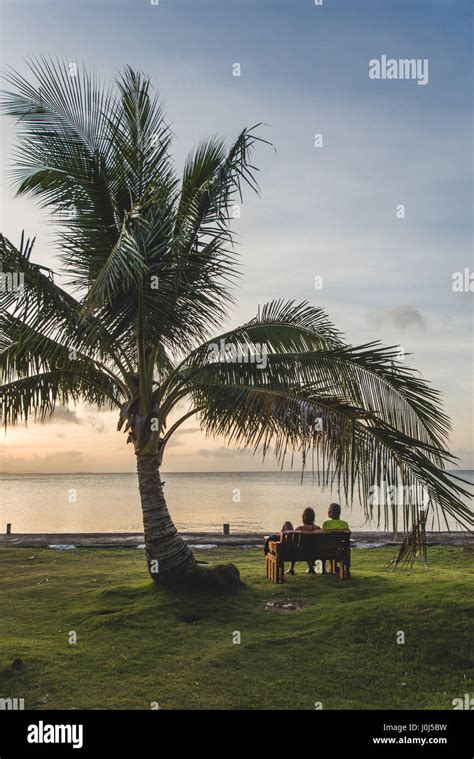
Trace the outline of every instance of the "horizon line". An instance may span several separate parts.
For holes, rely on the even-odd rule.
[[[291,469],[293,470],[225,470],[201,471],[197,470],[183,471],[163,471],[162,474],[275,474],[290,473],[301,474],[301,470]],[[86,471],[52,472],[0,472],[0,476],[60,475],[116,475],[129,474],[136,475],[138,472],[134,471],[100,471],[102,472]],[[469,468],[465,469],[449,469],[443,470],[447,473],[474,472],[474,468]],[[324,474],[324,470],[304,470],[303,474],[319,473]]]

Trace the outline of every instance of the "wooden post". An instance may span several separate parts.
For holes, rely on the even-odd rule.
[[[6,534],[9,535],[11,534],[11,523],[7,523],[6,528]]]
[[[225,535],[229,535],[230,533],[230,526],[228,523],[224,523],[223,526],[223,534]]]

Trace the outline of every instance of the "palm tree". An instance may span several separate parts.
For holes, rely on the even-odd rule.
[[[240,327],[215,336],[227,313],[236,269],[232,223],[233,210],[245,186],[258,190],[250,154],[257,143],[256,128],[244,129],[229,150],[216,136],[204,141],[187,158],[180,181],[170,151],[172,134],[148,78],[127,67],[117,79],[115,89],[106,89],[86,70],[72,71],[65,62],[42,59],[29,62],[35,84],[11,70],[6,75],[11,89],[3,95],[3,111],[18,120],[18,149],[12,176],[18,193],[37,196],[44,207],[50,207],[60,223],[61,259],[67,290],[58,285],[53,271],[31,261],[33,242],[23,239],[18,247],[0,236],[3,271],[2,315],[0,325],[1,408],[4,426],[27,420],[33,414],[42,421],[59,403],[80,402],[118,409],[118,428],[126,431],[135,451],[142,507],[148,567],[154,581],[166,582],[199,574],[193,554],[177,532],[166,506],[160,470],[168,442],[184,422],[195,414],[203,431],[264,454],[273,447],[279,462],[299,451],[306,467],[310,461],[325,485],[337,484],[347,502],[358,490],[368,516],[378,510],[397,521],[388,501],[374,506],[373,489],[403,485],[403,527],[417,536],[429,513],[454,517],[465,526],[473,523],[460,486],[443,471],[451,458],[444,444],[449,422],[440,409],[439,395],[422,378],[396,360],[397,351],[375,343],[354,347],[346,344],[320,307],[277,300],[262,307],[255,318]],[[13,272],[22,278],[22,289],[11,288]]]

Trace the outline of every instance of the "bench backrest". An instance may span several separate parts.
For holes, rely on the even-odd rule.
[[[280,541],[278,545],[278,553],[282,561],[295,561],[299,560],[312,561],[319,559],[328,559],[347,558],[350,552],[350,542],[351,532],[346,530],[342,531],[333,531],[309,533],[295,531],[282,533]]]

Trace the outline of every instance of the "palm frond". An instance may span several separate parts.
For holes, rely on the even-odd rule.
[[[106,329],[100,319],[84,313],[81,303],[56,283],[52,271],[31,261],[32,242],[23,239],[18,249],[0,233],[0,256],[3,274],[14,273],[22,277],[21,287],[14,289],[5,287],[0,294],[0,304],[2,313],[8,313],[33,331],[92,358],[115,363],[121,375],[126,375],[126,365],[133,361],[133,342],[127,346],[126,341],[117,339]]]
[[[399,351],[374,343],[356,347],[346,346],[323,312],[307,305],[277,303],[266,306],[254,321],[204,344],[180,364],[161,391],[170,406],[189,392],[195,408],[202,408],[200,415],[202,426],[209,434],[223,436],[229,443],[262,451],[264,456],[272,448],[282,465],[287,455],[301,454],[304,468],[311,465],[323,485],[336,485],[348,502],[358,493],[367,518],[383,521],[385,529],[402,525],[405,533],[430,512],[436,519],[451,517],[462,527],[469,529],[474,525],[472,513],[465,501],[469,496],[468,491],[444,470],[456,460],[444,446],[450,422],[442,411],[440,396],[415,371],[395,361]],[[420,547],[414,541],[409,553],[412,559]],[[220,346],[217,356],[211,352],[214,346]],[[393,491],[397,494],[398,503],[391,501]]]
[[[311,466],[323,486],[336,486],[350,504],[357,492],[367,518],[375,518],[379,525],[382,518],[386,530],[393,515],[389,493],[395,491],[399,500],[396,506],[401,512],[404,530],[408,530],[424,509],[449,515],[464,528],[471,529],[474,523],[472,513],[463,500],[469,496],[468,491],[456,483],[433,459],[452,462],[452,457],[446,452],[400,432],[370,413],[330,393],[326,395],[313,395],[303,390],[282,391],[271,387],[258,387],[228,380],[203,383],[191,393],[195,407],[205,407],[200,416],[202,426],[209,434],[223,436],[229,444],[261,450],[264,456],[273,449],[282,466],[286,456],[302,453],[304,468]]]
[[[355,347],[343,344],[341,335],[328,318],[323,309],[314,307],[305,302],[299,304],[292,301],[276,301],[266,304],[256,318],[244,325],[208,341],[191,353],[179,368],[174,383],[183,384],[183,377],[202,378],[223,368],[222,382],[226,376],[232,381],[235,370],[242,381],[291,392],[302,388],[315,393],[330,392],[373,414],[404,434],[432,443],[436,447],[442,448],[449,430],[449,420],[443,412],[440,395],[415,371],[397,361],[398,353],[396,349],[373,343]],[[265,362],[252,360],[240,362],[233,368],[232,363],[210,364],[209,356],[213,346],[233,347],[238,355],[245,356],[259,351]]]
[[[120,406],[121,397],[116,385],[107,375],[95,369],[88,363],[77,362],[74,366],[34,374],[0,385],[0,420],[5,427],[16,424],[22,420],[26,423],[31,416],[40,421],[44,421],[48,415],[52,414],[57,405],[67,406],[71,402],[75,403],[82,401],[100,408],[105,407],[114,408]]]
[[[15,89],[3,92],[2,111],[18,119],[18,148],[12,178],[19,194],[34,194],[42,204],[57,212],[56,219],[70,230],[64,239],[71,253],[78,253],[79,241],[91,251],[107,251],[116,240],[120,221],[107,176],[111,155],[108,115],[113,106],[113,99],[110,91],[103,88],[98,80],[83,67],[71,68],[66,61],[44,57],[31,59],[27,64],[37,83],[32,85],[26,78],[12,70],[6,72],[5,79]],[[64,255],[63,262],[67,269],[74,270],[74,256]],[[81,269],[77,272],[87,281],[91,274],[87,265],[85,270]]]

